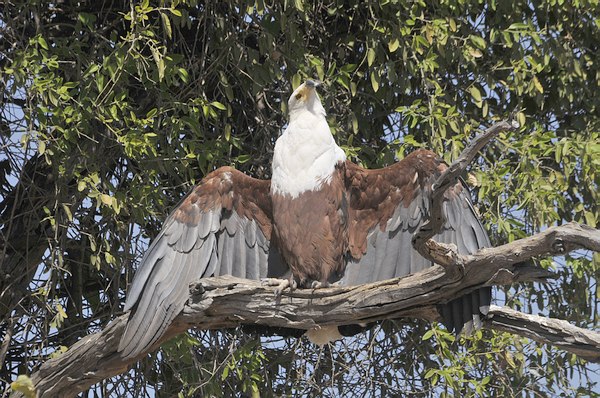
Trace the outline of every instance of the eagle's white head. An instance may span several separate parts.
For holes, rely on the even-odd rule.
[[[311,80],[307,80],[294,91],[288,100],[289,118],[289,124],[277,141],[275,146],[272,166],[273,172],[271,183],[272,192],[296,197],[303,192],[318,189],[332,177],[336,163],[345,161],[345,155],[342,149],[338,147],[332,135],[326,119],[326,113],[315,88],[321,83]]]
[[[288,101],[288,110],[291,124],[294,119],[303,116],[309,116],[305,114],[311,114],[317,117],[325,118],[326,114],[319,97],[316,89],[322,82],[312,80],[308,80],[303,83],[293,92]]]

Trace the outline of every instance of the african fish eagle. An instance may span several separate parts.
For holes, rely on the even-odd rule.
[[[431,151],[417,150],[388,168],[367,170],[347,160],[344,152],[336,143],[326,120],[326,114],[316,90],[317,82],[308,80],[294,91],[288,101],[289,124],[276,142],[272,164],[272,180],[261,180],[250,177],[230,167],[222,167],[208,174],[175,208],[143,257],[127,295],[125,310],[132,310],[118,349],[126,359],[148,350],[164,333],[167,327],[183,308],[189,294],[188,287],[191,281],[210,276],[229,275],[250,279],[279,278],[281,288],[314,288],[334,282],[344,285],[355,285],[402,276],[422,270],[433,265],[413,249],[410,238],[427,217],[432,183],[448,166]],[[446,191],[443,206],[445,222],[443,229],[434,239],[439,242],[456,244],[459,253],[470,254],[491,243],[474,210],[466,187],[460,181]],[[481,316],[486,315],[491,299],[491,288],[483,288],[440,306],[444,324],[456,332],[481,326]]]

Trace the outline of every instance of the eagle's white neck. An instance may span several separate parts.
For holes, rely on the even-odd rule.
[[[287,194],[294,198],[306,191],[319,189],[323,183],[328,182],[333,174],[336,163],[345,161],[345,155],[342,149],[337,146],[327,123],[324,110],[318,97],[314,95],[306,106],[290,108],[290,121],[286,129],[276,142],[272,165],[271,192],[279,194]]]

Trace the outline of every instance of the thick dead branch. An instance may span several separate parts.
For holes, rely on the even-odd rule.
[[[451,186],[455,184],[457,180],[465,171],[467,167],[473,160],[480,150],[491,140],[501,132],[506,131],[513,130],[519,127],[517,122],[500,121],[491,126],[478,136],[464,149],[460,155],[440,176],[434,183],[432,192],[430,197],[429,218],[415,233],[413,237],[413,245],[418,252],[429,260],[436,261],[435,257],[426,243],[441,230],[445,222],[443,214],[442,207],[445,192]]]
[[[449,278],[444,267],[436,266],[417,274],[360,286],[327,288],[318,290],[302,289],[285,293],[279,299],[275,299],[273,287],[263,286],[260,282],[230,277],[208,278],[192,284],[188,303],[161,341],[154,347],[189,328],[218,329],[247,324],[305,329],[328,325],[338,325],[404,317],[415,317],[430,320],[439,319],[436,304],[487,284],[503,284],[546,279],[554,274],[539,268],[517,264],[536,255],[551,254],[582,248],[600,251],[600,231],[572,223],[496,248],[485,249],[471,256],[457,256],[462,263],[461,271]],[[101,332],[84,338],[59,357],[46,362],[31,376],[42,397],[71,396],[110,376],[121,373],[139,358],[123,361],[116,349],[127,319],[126,314],[113,321]],[[581,329],[562,321],[524,314],[505,308],[493,307],[487,327],[517,334],[544,343],[552,344],[589,360],[600,362],[600,333]],[[438,244],[436,248],[446,253],[448,248]]]
[[[486,327],[497,330],[519,335],[529,338],[540,343],[550,344],[572,353],[591,362],[600,362],[600,332],[583,329],[572,325],[566,321],[559,319],[543,317],[524,313],[505,307],[500,307],[492,305],[487,320],[484,322]]]

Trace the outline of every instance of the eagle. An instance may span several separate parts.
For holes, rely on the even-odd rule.
[[[221,167],[206,175],[181,201],[167,218],[161,231],[151,244],[143,257],[127,293],[125,311],[131,310],[119,347],[122,357],[131,358],[147,351],[163,334],[174,318],[181,312],[188,297],[190,282],[205,277],[227,275],[276,283],[278,293],[285,289],[325,287],[330,284],[355,285],[404,276],[433,266],[412,247],[411,236],[428,217],[429,199],[434,181],[448,166],[433,152],[422,149],[416,150],[397,163],[383,169],[365,169],[348,160],[343,150],[336,144],[326,119],[326,113],[316,89],[319,83],[308,79],[294,90],[288,101],[289,123],[276,142],[273,155],[271,180],[255,179],[231,167]],[[488,236],[476,214],[467,188],[462,181],[458,181],[446,191],[443,203],[444,227],[434,240],[455,245],[460,254],[470,254],[490,245]],[[444,325],[451,331],[458,332],[480,327],[491,301],[491,288],[482,288],[439,306]],[[322,343],[313,329],[309,335],[318,343]]]

